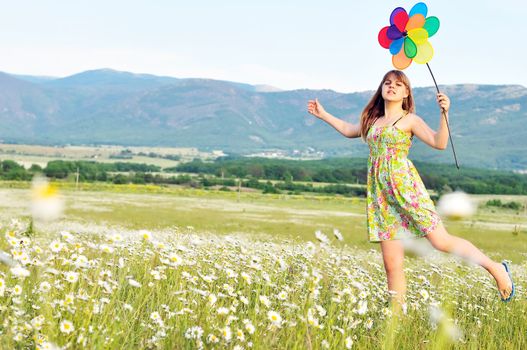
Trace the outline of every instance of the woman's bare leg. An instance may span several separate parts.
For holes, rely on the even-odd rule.
[[[494,278],[496,280],[497,286],[502,298],[507,298],[512,291],[512,283],[503,265],[492,260],[484,254],[470,242],[466,240],[449,234],[441,223],[440,223],[436,229],[426,236],[433,247],[443,252],[451,253],[481,266],[487,270]]]
[[[402,242],[398,240],[394,240],[390,241],[381,241],[381,247],[388,284],[388,290],[394,294],[393,297],[401,305],[403,305],[406,291],[406,282],[403,269],[404,253],[404,248]]]

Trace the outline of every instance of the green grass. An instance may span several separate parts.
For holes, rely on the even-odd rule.
[[[72,221],[122,227],[128,229],[147,229],[160,230],[166,228],[192,226],[196,232],[220,234],[239,233],[268,238],[273,237],[303,241],[311,240],[315,231],[320,229],[330,236],[335,228],[342,232],[348,245],[369,249],[378,249],[377,245],[368,243],[366,237],[365,199],[314,195],[283,195],[229,192],[149,185],[118,185],[102,183],[81,183],[77,191],[73,183],[56,183],[61,188],[67,204],[64,221]],[[466,238],[497,259],[521,260],[527,250],[527,216],[512,210],[502,209],[497,210],[481,207],[469,221],[444,221],[450,233]],[[21,190],[9,190],[15,201],[29,201],[29,193],[23,189],[28,184],[21,182],[3,182],[2,187],[19,187]],[[471,196],[481,202],[490,196]],[[0,202],[7,211],[12,205]],[[525,201],[525,196],[517,196],[516,201]]]
[[[180,229],[161,234],[153,232],[148,241],[133,233],[122,240],[112,235],[37,236],[30,241],[22,239],[23,227],[3,229],[5,236],[16,238],[14,250],[30,251],[36,265],[26,266],[31,275],[23,279],[16,278],[8,269],[2,269],[3,298],[0,302],[2,320],[0,344],[2,348],[28,347],[44,348],[50,343],[71,348],[98,348],[119,349],[142,348],[181,349],[249,347],[256,349],[342,349],[350,340],[357,349],[484,348],[519,349],[526,343],[527,304],[522,293],[509,305],[500,302],[492,282],[482,270],[440,257],[427,260],[409,257],[407,267],[409,286],[407,315],[390,315],[381,260],[377,252],[345,248],[339,241],[331,245],[291,243],[278,240],[274,242],[212,235],[199,236]],[[525,264],[514,269],[519,290],[525,288]],[[204,333],[197,339],[185,336],[194,326]],[[61,250],[53,252],[49,243],[52,238],[63,243]],[[70,321],[75,330],[66,334],[59,325]],[[65,273],[73,271],[79,274],[76,281],[68,282]],[[273,323],[271,311],[279,314],[278,321]],[[49,283],[49,291],[43,291],[42,283]],[[3,240],[1,246],[5,249],[9,241]],[[130,278],[141,284],[133,287]],[[43,248],[36,253],[35,246]]]
[[[511,211],[494,212],[482,207],[470,221],[446,221],[449,232],[470,240],[495,259],[512,259],[518,296],[508,305],[500,302],[493,282],[483,269],[467,265],[448,255],[437,253],[427,257],[409,255],[406,259],[408,286],[408,315],[389,316],[386,282],[378,245],[366,242],[364,199],[339,197],[271,195],[195,190],[173,187],[97,184],[82,184],[78,191],[70,184],[58,184],[68,206],[63,219],[56,223],[34,223],[35,232],[29,241],[23,234],[27,229],[27,206],[31,197],[26,183],[4,182],[0,187],[0,249],[15,254],[25,252],[33,261],[25,266],[31,276],[17,279],[7,267],[0,265],[0,278],[4,285],[3,296],[0,300],[0,349],[45,346],[45,341],[71,348],[98,348],[119,349],[142,348],[183,349],[207,348],[300,349],[345,349],[347,338],[357,349],[519,349],[527,345],[527,303],[524,295],[527,268],[526,217]],[[204,332],[200,339],[188,339],[184,334],[195,325]],[[321,244],[314,238],[314,231],[320,229],[330,237],[330,244]],[[69,334],[61,331],[60,324],[64,319],[73,323],[75,330]],[[79,272],[79,280],[71,283],[64,279],[67,271]],[[514,235],[510,229],[509,216],[524,228]],[[283,321],[272,324],[268,311],[278,312]],[[342,242],[332,238],[332,229],[339,229],[345,237]],[[60,252],[51,251],[50,241],[63,242]],[[47,293],[41,290],[41,282],[48,282],[52,288]],[[222,335],[227,326],[233,332],[230,341]],[[133,288],[128,279],[137,280],[142,286]],[[72,237],[59,235],[62,230],[70,230]],[[9,224],[11,218],[21,218],[21,223]],[[368,303],[366,310],[360,310],[361,300]],[[143,229],[148,230],[148,239],[143,239]],[[247,324],[254,326],[254,333],[249,333]],[[19,296],[15,289],[17,285],[23,288]],[[267,307],[260,297],[270,299]],[[244,334],[237,338],[238,329]]]

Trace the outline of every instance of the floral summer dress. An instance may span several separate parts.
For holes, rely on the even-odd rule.
[[[440,221],[439,217],[422,181],[412,162],[406,157],[412,142],[412,138],[409,134],[394,126],[402,117],[393,124],[386,126],[371,126],[367,135],[367,141],[370,151],[368,162],[367,201],[368,232],[370,242],[379,242],[385,240],[401,239],[424,236],[434,230]]]

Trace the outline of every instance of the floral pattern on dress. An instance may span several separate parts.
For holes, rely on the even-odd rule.
[[[434,230],[440,222],[440,217],[436,212],[435,207],[414,165],[407,157],[412,141],[410,135],[395,126],[371,126],[367,136],[367,141],[370,151],[368,162],[367,199],[367,212],[368,234],[370,242],[418,237],[422,237]]]

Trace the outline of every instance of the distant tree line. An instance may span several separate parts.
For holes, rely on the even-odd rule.
[[[26,170],[23,166],[14,161],[10,160],[0,161],[0,179],[7,180],[19,180],[26,181],[31,180],[34,174],[43,171],[41,167],[37,165],[33,165],[30,169]]]
[[[367,179],[366,160],[337,158],[309,161],[224,157],[212,162],[197,160],[181,164],[176,167],[164,169],[165,174],[161,174],[162,169],[158,166],[126,162],[102,163],[91,161],[68,161],[60,160],[50,161],[44,169],[35,164],[28,170],[12,160],[0,161],[0,179],[29,181],[35,173],[40,172],[53,179],[75,179],[78,170],[79,181],[101,181],[119,184],[133,183],[140,184],[175,184],[198,188],[206,188],[215,187],[224,190],[234,190],[238,186],[257,189],[265,193],[300,193],[304,192],[336,194],[347,196],[365,196],[365,186]],[[452,166],[415,162],[417,167],[426,186],[440,193],[458,189],[474,194],[527,194],[527,175],[517,174],[510,172],[483,169],[467,168],[456,169]],[[196,175],[181,174],[170,176],[171,172],[191,173]],[[327,183],[315,187],[314,183]]]
[[[222,157],[213,162],[204,162],[198,159],[169,168],[165,168],[164,171],[210,174],[217,176],[243,178],[251,177],[259,179],[293,181],[338,183],[360,183],[365,184],[367,179],[366,168],[366,161],[362,159],[329,159],[310,161],[286,160],[276,160],[264,158],[246,158]]]
[[[102,163],[90,161],[70,161],[57,160],[48,162],[47,166],[43,170],[43,172],[47,177],[59,179],[63,179],[72,174],[79,172],[79,180],[84,181],[108,181],[108,173],[115,172],[160,172],[161,168],[158,166],[144,164],[123,162],[107,163]]]
[[[159,158],[172,160],[177,161],[181,160],[181,156],[179,155],[167,154],[161,154],[153,152],[138,152],[137,154],[133,153],[130,149],[125,149],[120,152],[116,154],[113,154],[108,157],[111,159],[132,159],[135,155],[153,158]]]
[[[496,207],[510,209],[516,210],[520,210],[524,208],[524,207],[521,203],[514,201],[507,202],[503,202],[499,199],[494,199],[487,201],[485,205],[488,207]]]
[[[169,171],[205,174],[210,174],[220,177],[250,178],[284,181],[320,182],[341,184],[348,183],[367,184],[367,159],[335,158],[309,161],[287,160],[279,160],[259,158],[234,158],[224,157],[212,162],[204,162],[198,159],[164,170]],[[435,190],[439,193],[459,189],[471,194],[527,194],[527,175],[495,170],[463,167],[459,170],[450,165],[425,163],[416,161],[415,164],[427,188]]]
[[[44,169],[38,165],[34,164],[27,170],[23,166],[12,160],[0,161],[0,179],[5,180],[30,180],[35,173],[44,173],[48,178],[63,179],[75,175],[78,170],[79,176],[79,181],[106,181],[113,178],[109,173],[126,172],[143,173],[160,172],[161,168],[157,166],[144,164],[119,162],[113,163],[101,163],[90,161],[66,161],[60,160],[50,161]]]

